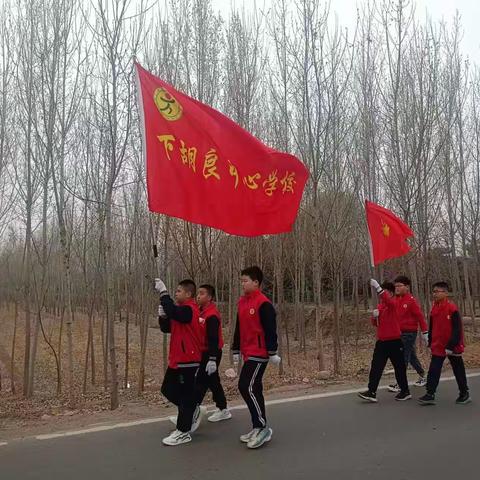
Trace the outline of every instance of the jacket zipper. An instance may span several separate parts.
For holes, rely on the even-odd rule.
[[[183,353],[186,353],[185,346],[184,347],[184,342],[182,339],[181,344],[181,345]]]

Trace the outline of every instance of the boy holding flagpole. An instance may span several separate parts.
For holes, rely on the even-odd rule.
[[[392,363],[400,390],[395,398],[398,401],[403,401],[411,399],[406,373],[401,335],[395,304],[393,298],[395,290],[394,285],[390,282],[385,282],[380,285],[376,280],[371,279],[370,284],[376,291],[380,299],[378,309],[374,309],[372,323],[377,327],[377,340],[372,358],[369,376],[368,390],[357,394],[363,399],[373,403],[377,402],[376,392],[386,364],[389,359]]]

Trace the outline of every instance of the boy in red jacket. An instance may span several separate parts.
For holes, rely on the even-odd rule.
[[[240,352],[244,362],[238,384],[239,390],[249,409],[251,416],[253,428],[250,432],[240,437],[241,442],[247,443],[248,448],[258,448],[271,439],[273,431],[267,425],[262,380],[264,373],[269,362],[278,365],[281,360],[277,353],[276,313],[271,301],[261,292],[261,286],[263,279],[263,273],[259,267],[255,266],[244,269],[241,273],[241,283],[244,295],[239,299],[237,320],[232,348],[234,364],[238,364]]]
[[[456,305],[448,299],[449,287],[446,282],[438,282],[433,285],[433,295],[434,303],[430,312],[429,340],[432,356],[427,379],[427,393],[418,400],[421,405],[435,405],[435,393],[439,383],[442,367],[446,357],[448,356],[459,390],[459,395],[456,401],[457,404],[466,404],[471,401],[462,354],[464,350],[464,341],[462,321],[460,314]]]
[[[191,433],[198,428],[201,418],[201,413],[197,405],[195,391],[195,381],[201,358],[199,322],[199,309],[194,300],[196,292],[195,283],[191,280],[184,280],[179,283],[175,293],[176,304],[169,295],[164,282],[157,278],[155,282],[155,289],[160,293],[159,322],[162,332],[171,334],[170,340],[168,366],[166,371],[161,389],[162,394],[172,403],[178,407],[178,412],[176,430],[161,441],[166,445],[173,446],[191,442]]]
[[[422,334],[422,338],[426,346],[428,343],[428,327],[420,307],[417,301],[410,292],[411,282],[409,278],[405,276],[399,276],[394,280],[395,290],[395,297],[398,319],[401,331],[401,336],[406,366],[408,368],[409,364],[413,367],[419,376],[414,385],[420,387],[425,386],[426,382],[425,377],[425,371],[420,361],[417,356],[415,346],[419,327]],[[399,392],[399,385],[389,385],[388,390],[392,392]]]
[[[392,362],[394,369],[397,382],[400,387],[400,390],[395,397],[396,400],[403,401],[411,399],[408,384],[401,337],[401,332],[399,327],[395,301],[393,298],[395,290],[393,283],[389,282],[385,282],[380,286],[376,280],[372,279],[370,282],[372,287],[376,290],[380,298],[380,302],[377,310],[374,310],[374,314],[372,320],[373,325],[377,327],[377,340],[372,359],[369,379],[368,390],[357,394],[363,399],[375,403],[377,402],[376,393],[378,386],[388,359]]]
[[[223,341],[221,317],[214,301],[215,297],[215,289],[212,285],[204,284],[199,287],[197,294],[197,303],[200,308],[200,315],[199,322],[202,333],[202,341],[201,345],[202,355],[202,359],[197,377],[196,387],[197,391],[197,402],[200,406],[204,398],[208,389],[210,389],[217,409],[207,420],[211,422],[217,422],[231,418],[232,414],[227,408],[227,401],[221,383],[218,371],[222,356]]]

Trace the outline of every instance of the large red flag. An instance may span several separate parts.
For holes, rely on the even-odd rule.
[[[234,235],[251,236],[289,232],[293,226],[308,176],[308,170],[294,155],[279,152],[266,146],[231,120],[214,109],[182,93],[136,64],[140,107],[143,111],[143,127],[147,174],[148,205],[151,211],[165,214],[199,224],[210,226]]]
[[[367,222],[370,235],[371,243],[372,264],[377,265],[388,259],[399,257],[404,255],[412,249],[405,239],[412,237],[413,233],[407,224],[406,224],[392,212],[370,201],[366,201],[366,210]]]

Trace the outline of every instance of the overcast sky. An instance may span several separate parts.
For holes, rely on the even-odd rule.
[[[467,55],[478,65],[480,65],[480,0],[412,0],[415,4],[417,18],[424,20],[427,13],[431,19],[439,21],[442,19],[450,24],[455,14],[457,9],[461,16],[461,22],[464,30],[463,45],[463,52]],[[350,0],[332,0],[331,5],[331,9],[337,13],[340,24],[348,27],[352,29],[355,23],[356,9],[357,4],[362,4],[362,1]],[[226,16],[232,3],[239,7],[243,5],[248,9],[253,9],[255,4],[258,6],[269,6],[273,0],[213,0],[214,7],[222,12],[223,16]]]

